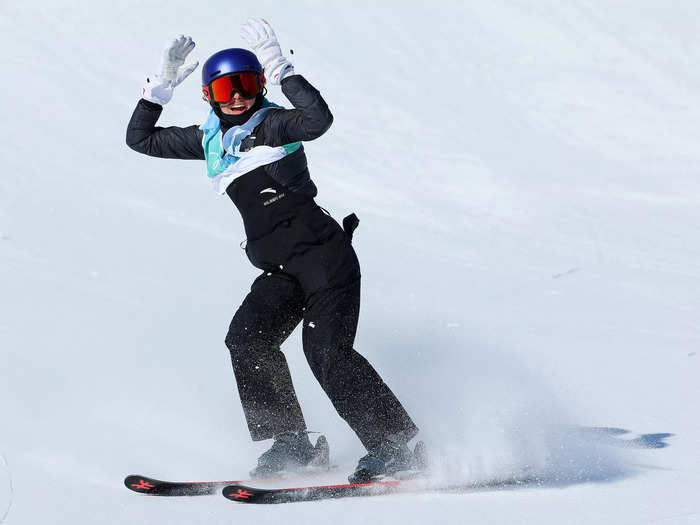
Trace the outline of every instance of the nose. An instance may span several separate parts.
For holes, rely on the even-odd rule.
[[[223,102],[220,104],[229,105],[235,105],[241,102],[242,99],[237,91],[233,91],[231,95],[231,97],[227,102]]]

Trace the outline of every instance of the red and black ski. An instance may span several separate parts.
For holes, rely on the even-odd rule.
[[[239,483],[229,485],[223,488],[222,493],[224,497],[232,501],[243,503],[271,504],[301,502],[350,497],[358,497],[377,496],[393,494],[448,493],[467,493],[483,491],[506,490],[532,485],[537,480],[525,479],[518,479],[496,480],[468,483],[436,483],[421,477],[421,479],[383,481],[355,484],[340,484],[273,489],[247,486]]]
[[[261,503],[265,504],[310,501],[325,499],[359,496],[373,496],[397,492],[406,487],[407,482],[397,481],[380,481],[360,484],[342,484],[288,488],[278,488],[272,489],[252,487],[237,483],[224,487],[222,492],[225,497],[230,500],[243,503]]]
[[[280,476],[250,480],[210,481],[185,481],[177,482],[160,480],[140,475],[129,475],[124,480],[125,486],[131,490],[143,494],[161,496],[189,496],[212,495],[217,493],[227,486],[234,484],[258,482],[263,483],[304,479],[327,474],[337,467],[331,467],[309,472],[301,472],[297,474],[289,474]]]
[[[217,481],[195,482],[178,482],[164,481],[140,475],[130,475],[125,478],[124,483],[126,487],[133,491],[143,494],[162,496],[186,496],[211,495],[216,493],[224,487],[233,483],[241,483],[241,481]]]

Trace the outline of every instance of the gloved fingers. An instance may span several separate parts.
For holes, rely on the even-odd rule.
[[[190,52],[195,48],[195,44],[191,37],[187,36],[183,41],[179,42],[179,45],[176,51],[177,55],[183,59],[185,59]]]
[[[251,18],[242,26],[241,31],[241,37],[248,42],[249,45],[255,49],[259,45],[263,39],[263,35],[259,31],[257,27],[253,24],[254,20]]]
[[[184,40],[184,35],[179,35],[166,44],[163,50],[163,56],[164,60],[169,60],[176,51],[180,45],[183,38]]]
[[[190,36],[178,35],[167,44],[163,51],[160,68],[160,75],[165,79],[169,80],[177,85],[179,76],[179,68],[185,63],[185,59],[194,48],[195,44]],[[184,77],[179,80],[184,80]]]
[[[240,34],[241,38],[247,42],[250,47],[255,48],[257,41],[257,35],[251,28],[244,24],[241,28]]]
[[[267,34],[263,25],[259,18],[251,18],[247,21],[249,25],[256,35],[258,40],[263,40],[267,39]]]
[[[197,61],[179,70],[176,78],[173,82],[173,87],[177,86],[189,76],[198,66],[199,62]]]
[[[191,37],[182,35],[180,35],[167,44],[163,52],[163,57],[164,61],[180,61],[183,63],[188,54],[194,49],[195,44]]]
[[[264,36],[264,39],[268,40],[272,39],[277,40],[276,34],[275,33],[271,26],[266,20],[262,18],[257,18],[259,19],[254,19],[259,32]]]
[[[248,41],[251,45],[258,46],[263,43],[270,40],[276,40],[276,36],[270,25],[267,22],[260,18],[249,18],[243,26],[241,30],[241,36]]]

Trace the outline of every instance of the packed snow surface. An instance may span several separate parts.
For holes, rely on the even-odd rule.
[[[518,0],[458,2],[232,2],[227,1],[0,2],[2,120],[0,154],[0,524],[370,523],[571,524],[700,523],[700,316],[700,26],[700,5],[695,1]],[[237,479],[245,474],[268,444],[249,441],[224,340],[229,321],[257,273],[238,246],[245,235],[233,204],[210,189],[202,163],[146,158],[125,147],[125,128],[146,76],[156,71],[163,43],[183,32],[198,43],[191,57],[202,61],[220,48],[242,46],[238,28],[250,16],[265,16],[297,70],[323,92],[336,118],[330,132],[305,146],[321,204],[338,219],[353,211],[362,219],[354,241],[363,269],[363,305],[356,348],[372,362],[413,415],[430,450],[436,481],[465,484],[514,478],[531,480],[516,490],[394,496],[267,507],[236,505],[220,497],[158,499],[131,494],[121,483],[126,474],[139,473],[163,479]],[[364,451],[311,376],[296,332],[284,346],[310,429],[327,434],[338,470],[330,479],[341,482]],[[201,99],[197,72],[177,89],[161,120],[164,125],[201,124],[209,108]],[[286,104],[279,87],[270,87],[269,99]]]

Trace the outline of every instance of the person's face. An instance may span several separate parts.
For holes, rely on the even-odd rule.
[[[255,97],[249,98],[243,98],[238,92],[234,92],[233,98],[228,102],[219,104],[222,113],[230,115],[240,115],[252,107],[255,102]]]

